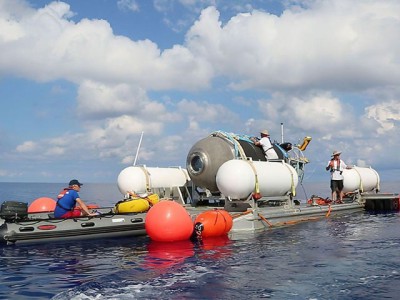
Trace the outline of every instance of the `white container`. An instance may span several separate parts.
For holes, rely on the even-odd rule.
[[[294,168],[288,164],[281,162],[234,160],[230,160],[221,165],[216,176],[216,183],[220,192],[225,196],[230,198],[233,200],[246,200],[251,193],[256,191],[256,178],[258,179],[259,191],[263,197],[283,196],[295,192],[295,189],[298,183],[298,175]]]
[[[365,192],[372,191],[375,189],[379,190],[380,179],[378,173],[374,169],[365,167],[359,167],[355,166],[350,169],[343,169],[343,176],[344,177],[343,184],[343,193],[352,192],[358,190],[361,192]]]
[[[137,193],[146,193],[152,188],[168,188],[184,186],[190,179],[186,170],[181,168],[164,168],[140,166],[131,166],[122,170],[119,175],[117,181],[120,192],[125,195],[130,191]]]

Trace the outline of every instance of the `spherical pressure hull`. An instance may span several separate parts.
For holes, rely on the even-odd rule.
[[[119,189],[122,194],[126,194],[129,190],[138,193],[143,193],[152,188],[167,188],[184,186],[189,179],[186,169],[176,168],[157,168],[138,166],[131,166],[122,170],[119,175],[117,180]]]
[[[263,197],[282,196],[287,195],[294,192],[298,182],[298,175],[294,168],[288,164],[281,162],[271,162],[236,160],[231,160],[224,163],[219,169],[216,176],[216,181],[219,191],[225,196],[236,200],[249,198],[248,197],[251,193],[256,191],[256,178],[258,181],[259,191]]]
[[[344,176],[343,185],[343,192],[352,192],[358,190],[362,192],[366,192],[371,191],[375,189],[379,190],[379,186],[380,182],[379,174],[372,168],[360,167],[355,167],[348,169],[343,170],[343,178]]]
[[[219,136],[211,135],[197,142],[190,150],[187,157],[187,170],[190,177],[195,185],[204,188],[206,188],[212,192],[218,192],[218,188],[216,182],[216,175],[219,168],[225,162],[236,158],[237,154],[235,150],[239,147],[241,148],[247,157],[250,157],[254,160],[265,160],[264,154],[261,148],[254,145],[254,144],[244,141],[236,141],[237,145],[236,145],[229,139]]]

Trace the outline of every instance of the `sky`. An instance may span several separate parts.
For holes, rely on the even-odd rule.
[[[342,159],[348,164],[374,168],[383,180],[400,181],[400,0],[248,0],[67,0],[63,1],[29,0],[0,0],[0,182],[66,182],[75,177],[82,182],[116,182],[119,172],[134,163],[151,167],[186,166],[186,157],[191,147],[199,140],[218,130],[255,136],[263,129],[268,129],[273,140],[282,141],[281,126],[283,122],[283,141],[299,144],[305,136],[312,136],[312,141],[304,153],[309,160],[304,181],[330,181],[325,167],[334,150],[342,151]]]

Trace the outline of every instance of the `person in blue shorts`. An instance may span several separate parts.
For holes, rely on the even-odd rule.
[[[78,180],[72,179],[69,183],[69,187],[64,189],[59,193],[54,214],[54,218],[70,218],[84,216],[94,216],[98,214],[94,213],[91,213],[86,205],[80,198],[78,193],[82,185]],[[75,208],[77,203],[78,203],[81,209]]]

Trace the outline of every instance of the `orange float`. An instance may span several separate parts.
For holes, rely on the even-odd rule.
[[[195,231],[202,237],[214,237],[224,235],[228,233],[232,227],[233,223],[232,216],[225,210],[217,209],[213,209],[215,210],[206,211],[199,214],[196,218],[194,223],[195,225]]]
[[[190,238],[193,232],[193,225],[191,217],[184,207],[176,202],[167,200],[156,203],[153,207],[151,207],[146,216],[145,223],[145,228],[147,233],[152,240],[162,242],[172,242],[186,240]]]
[[[52,212],[54,211],[56,206],[56,202],[54,199],[46,197],[41,197],[36,199],[29,205],[28,209],[28,213],[47,212]]]

